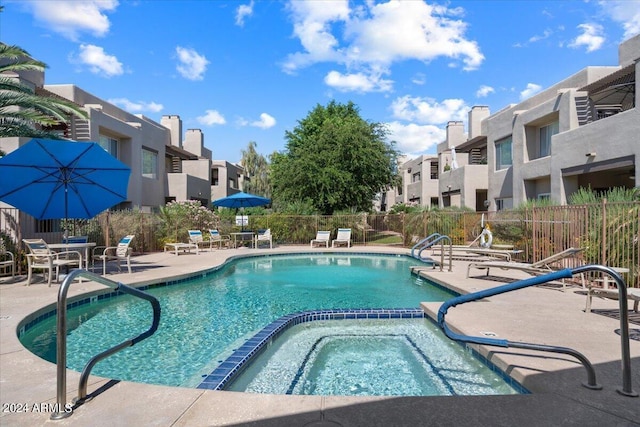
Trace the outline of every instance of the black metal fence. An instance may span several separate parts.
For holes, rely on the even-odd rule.
[[[570,247],[585,248],[580,261],[625,268],[629,270],[627,280],[630,285],[640,288],[640,202],[555,206],[485,213],[435,210],[406,214],[363,214],[326,216],[318,215],[295,215],[273,214],[249,216],[248,230],[270,229],[275,243],[283,245],[308,245],[319,230],[330,230],[334,239],[338,228],[351,228],[353,245],[383,245],[410,247],[420,239],[436,232],[451,237],[453,244],[468,244],[474,241],[482,231],[482,224],[488,223],[493,234],[493,243],[510,245],[523,251],[522,260],[531,262],[539,260]],[[5,241],[7,249],[15,254],[23,267],[24,249],[20,243],[23,238],[42,238],[51,243],[61,242],[64,228],[74,235],[86,235],[98,245],[115,245],[122,236],[136,234],[132,247],[137,254],[162,250],[167,241],[187,241],[187,229],[180,223],[165,224],[160,215],[136,211],[106,212],[90,220],[70,221],[66,224],[57,221],[39,221],[12,208],[0,208],[0,237]],[[217,227],[223,235],[240,230],[231,217],[220,217]],[[210,226],[201,223],[199,228],[204,231]]]

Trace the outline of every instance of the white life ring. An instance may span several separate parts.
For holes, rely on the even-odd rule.
[[[480,246],[484,248],[489,248],[491,247],[493,236],[487,224],[480,235]]]

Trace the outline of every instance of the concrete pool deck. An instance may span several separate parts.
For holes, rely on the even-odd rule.
[[[640,425],[640,398],[624,396],[615,391],[622,386],[619,320],[598,314],[584,312],[586,297],[580,287],[570,287],[564,292],[552,287],[527,288],[450,309],[447,319],[449,326],[472,336],[493,336],[508,340],[569,347],[581,352],[593,363],[601,390],[590,390],[580,385],[587,380],[585,368],[573,358],[564,355],[496,347],[477,348],[480,352],[533,392],[528,395],[503,396],[407,397],[362,397],[262,395],[148,385],[90,377],[88,392],[96,397],[76,409],[73,415],[60,421],[49,421],[48,406],[56,403],[56,366],[37,357],[23,347],[17,337],[16,327],[28,315],[56,302],[59,285],[48,286],[42,281],[25,288],[23,277],[0,277],[0,425],[5,426],[107,426],[136,425],[179,426],[247,425],[264,426],[316,426],[489,425],[494,426],[547,425]],[[108,274],[109,279],[127,284],[146,284],[189,275],[218,265],[231,256],[299,252],[362,252],[410,254],[408,249],[368,246],[329,250],[296,246],[267,249],[216,250],[180,255],[168,252],[153,253],[132,258],[133,274]],[[523,272],[497,271],[487,279],[481,270],[466,279],[466,261],[455,261],[452,272],[427,269],[423,274],[436,281],[465,293],[500,285],[496,276],[515,279],[528,277]],[[632,389],[640,393],[640,325],[631,323],[633,338],[630,342],[632,361]],[[103,285],[86,281],[71,285],[69,296],[105,289]],[[79,372],[67,371],[67,402],[77,395]],[[592,309],[616,311],[618,302],[595,298]],[[433,318],[441,303],[426,303],[421,306]],[[26,413],[15,411],[27,407]]]

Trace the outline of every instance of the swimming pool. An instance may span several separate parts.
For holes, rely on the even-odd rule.
[[[279,337],[224,389],[244,392],[278,394],[328,395],[390,396],[496,395],[515,394],[526,392],[518,384],[493,371],[463,347],[445,337],[434,323],[424,317],[380,320],[326,320],[301,323],[289,328]]]
[[[159,299],[162,309],[162,317],[159,329],[154,336],[99,363],[92,373],[106,377],[147,383],[194,387],[240,345],[265,325],[286,314],[303,310],[338,308],[418,307],[421,301],[444,301],[453,295],[409,273],[409,266],[418,264],[416,260],[405,256],[322,254],[305,254],[290,256],[268,256],[235,260],[209,274],[201,274],[196,278],[170,286],[159,286],[147,290]],[[125,296],[85,303],[68,311],[68,368],[80,370],[91,356],[135,335],[148,327],[151,317],[149,305]],[[46,360],[55,362],[55,317],[51,317],[25,328],[20,338],[25,347]]]

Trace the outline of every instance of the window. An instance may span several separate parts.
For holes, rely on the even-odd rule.
[[[555,121],[557,122],[544,126],[539,129],[539,157],[545,157],[551,155],[551,137],[559,132],[559,122]]]
[[[58,232],[62,231],[61,223],[62,221],[58,219],[47,219],[41,220],[35,219],[35,229],[36,233],[45,233]]]
[[[432,162],[431,163],[430,178],[433,179],[438,179],[438,171],[439,163],[436,161]]]
[[[218,186],[219,184],[219,168],[213,168],[212,175],[212,179],[211,184],[214,186]]]
[[[420,182],[421,178],[421,172],[419,171],[412,175],[412,182]]]
[[[510,209],[513,207],[513,199],[511,198],[498,198],[500,199],[495,199],[496,205],[496,209],[499,211],[503,210]]]
[[[98,143],[102,148],[114,157],[118,159],[118,145],[119,141],[116,139],[102,135],[100,134]]]
[[[495,142],[496,154],[496,170],[504,169],[512,165],[512,137],[510,136]]]
[[[157,153],[143,148],[142,151],[142,176],[147,178],[156,179],[158,178]]]

